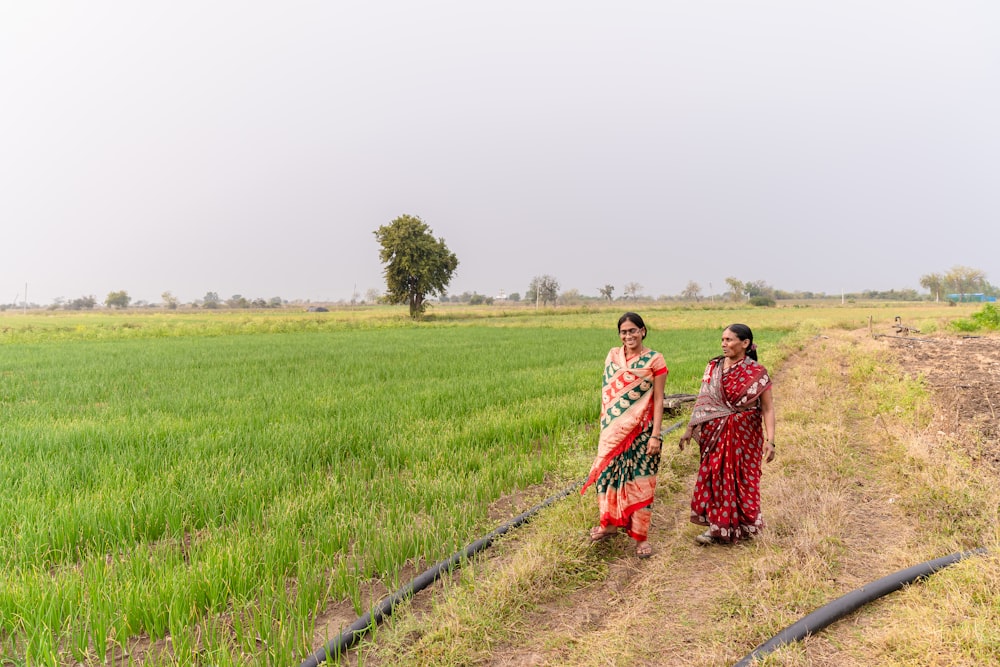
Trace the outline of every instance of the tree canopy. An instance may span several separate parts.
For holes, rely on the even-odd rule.
[[[984,292],[987,284],[985,273],[981,270],[963,266],[954,266],[945,276],[945,283],[947,287],[955,293],[959,294],[962,301],[966,295],[978,292]]]
[[[203,299],[203,307],[207,309],[215,309],[220,308],[221,300],[217,292],[208,291]]]
[[[530,283],[526,296],[526,300],[534,301],[536,305],[546,305],[550,303],[555,303],[558,295],[559,283],[557,279],[549,274],[539,276],[535,276]]]
[[[749,301],[756,297],[762,297],[765,299],[774,301],[775,295],[775,290],[769,284],[762,280],[751,281],[743,282],[734,277],[727,277],[726,282],[730,289],[730,296],[733,301],[742,301],[744,298]]]
[[[941,294],[947,292],[958,296],[960,300],[964,300],[967,295],[977,293],[990,293],[996,290],[987,281],[985,272],[979,269],[959,265],[953,267],[944,274],[936,273],[927,274],[920,277],[920,285],[929,290],[936,301],[940,300]]]
[[[701,296],[702,291],[700,285],[694,281],[689,281],[686,287],[681,293],[681,298],[690,301],[699,301]]]
[[[120,291],[114,291],[109,293],[106,298],[105,303],[108,307],[126,308],[131,301],[131,298],[126,291],[122,290]]]
[[[402,215],[387,225],[380,226],[374,233],[381,246],[380,259],[385,266],[384,273],[387,289],[384,298],[386,302],[396,304],[408,304],[410,317],[417,318],[426,310],[426,296],[435,294],[443,296],[459,262],[456,256],[447,247],[443,238],[435,238],[430,228],[418,216]]]
[[[179,304],[179,299],[169,291],[162,292],[161,297],[166,308],[171,309],[177,309]]]
[[[641,291],[643,287],[642,285],[636,282],[628,282],[623,291],[623,295],[627,298],[634,300],[637,300]]]
[[[725,280],[729,288],[729,292],[730,296],[733,301],[741,301],[744,293],[745,287],[743,282],[734,277],[727,277]]]
[[[94,295],[87,295],[73,300],[67,303],[64,307],[68,310],[90,310],[94,308],[97,302]]]
[[[935,301],[940,301],[940,296],[945,283],[944,278],[941,274],[935,273],[931,273],[920,277],[920,285],[930,291],[934,297]]]

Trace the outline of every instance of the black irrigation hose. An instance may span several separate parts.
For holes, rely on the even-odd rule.
[[[314,667],[354,645],[369,629],[391,614],[396,606],[418,592],[435,582],[443,573],[448,572],[464,560],[489,547],[493,541],[513,528],[522,524],[543,508],[568,495],[581,484],[577,484],[547,499],[535,507],[519,515],[450,557],[437,563],[380,603],[371,611],[358,618],[348,629],[316,651],[306,660],[301,663],[300,667]]]
[[[449,572],[463,561],[492,545],[493,541],[510,530],[526,522],[543,508],[568,495],[583,484],[577,483],[505,523],[484,537],[467,546],[464,550],[454,553],[450,558],[441,561],[425,571],[390,596],[384,599],[372,610],[361,616],[345,630],[316,651],[300,664],[300,667],[316,667],[350,648],[359,641],[364,634],[391,614],[396,606],[433,583],[444,573]],[[660,433],[665,434],[678,429],[684,421],[680,421]]]
[[[338,636],[316,651],[307,659],[301,663],[300,667],[315,667],[354,645],[370,629],[392,613],[396,606],[433,583],[443,574],[450,571],[464,560],[489,547],[495,539],[525,522],[541,509],[568,495],[581,484],[577,484],[549,498],[535,507],[519,515],[445,560],[440,561],[378,604],[374,609],[360,617]]]
[[[901,570],[853,591],[833,601],[804,617],[759,646],[737,663],[733,667],[746,667],[770,653],[787,644],[801,640],[878,598],[900,589],[906,585],[928,577],[939,570],[956,563],[965,558],[975,555],[983,555],[988,550],[984,547],[970,551],[959,552]]]
[[[907,336],[894,335],[882,334],[874,334],[872,338],[888,338],[901,339],[909,341],[926,342],[937,343],[941,342],[940,340],[932,339],[919,338]]]

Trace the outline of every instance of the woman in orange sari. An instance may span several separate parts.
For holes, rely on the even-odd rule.
[[[761,460],[769,462],[774,458],[775,415],[771,389],[771,380],[766,368],[758,363],[752,332],[745,324],[733,324],[724,331],[722,337],[723,355],[709,360],[688,427],[678,443],[681,450],[693,437],[700,445],[701,461],[691,503],[691,521],[709,529],[695,538],[700,544],[729,543],[754,537],[764,525],[760,507]]]
[[[601,431],[597,456],[580,494],[593,484],[597,490],[600,521],[590,532],[590,539],[596,542],[614,535],[620,528],[636,542],[636,555],[641,558],[649,557],[652,551],[647,539],[662,444],[661,433],[665,379],[668,371],[662,354],[645,347],[646,328],[639,314],[627,312],[618,321],[618,331],[623,345],[611,349],[606,357],[602,394]]]

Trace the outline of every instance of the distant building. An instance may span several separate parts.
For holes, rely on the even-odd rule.
[[[996,302],[996,297],[982,293],[974,293],[970,294],[948,294],[947,299],[951,301],[960,302]]]

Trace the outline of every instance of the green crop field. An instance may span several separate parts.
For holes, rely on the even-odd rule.
[[[396,308],[326,313],[76,314],[0,314],[0,547],[8,564],[0,573],[0,653],[14,664],[129,663],[136,639],[165,648],[143,656],[143,664],[293,664],[313,651],[315,618],[328,604],[349,598],[361,614],[361,583],[375,576],[395,588],[401,567],[438,561],[491,529],[488,506],[503,495],[537,484],[558,485],[583,478],[596,444],[598,393],[604,355],[616,341],[618,309],[546,312],[440,309],[422,323],[409,323]],[[821,310],[644,309],[651,332],[646,344],[664,353],[670,370],[666,393],[694,393],[706,360],[718,353],[721,329],[733,320],[753,325],[766,364],[768,348],[802,323],[862,327],[871,308]],[[936,316],[930,309],[918,316],[930,324]]]

